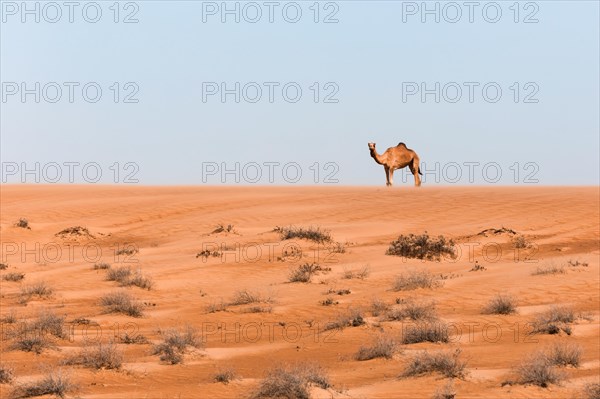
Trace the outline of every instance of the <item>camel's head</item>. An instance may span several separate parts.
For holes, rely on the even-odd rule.
[[[370,150],[375,150],[376,143],[374,143],[370,142],[369,144],[368,142],[368,146]]]

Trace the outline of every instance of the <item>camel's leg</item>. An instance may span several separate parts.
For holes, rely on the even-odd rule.
[[[393,176],[394,170],[395,169],[391,168],[389,170],[389,185],[392,186],[393,184]]]
[[[421,184],[421,179],[419,173],[419,159],[417,158],[413,158],[413,160],[411,164],[409,164],[410,169],[414,177],[415,181],[415,186],[420,188]]]
[[[390,177],[390,169],[389,167],[384,165],[384,168],[386,176],[386,186],[391,186]]]

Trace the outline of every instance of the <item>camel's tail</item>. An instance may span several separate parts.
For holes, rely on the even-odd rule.
[[[419,175],[422,175],[420,168],[420,164],[419,161],[413,158],[412,164],[413,162],[413,168],[416,169]]]

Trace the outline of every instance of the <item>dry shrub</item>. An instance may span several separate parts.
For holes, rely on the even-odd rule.
[[[145,289],[150,290],[153,286],[153,282],[151,278],[143,275],[140,269],[137,269],[134,273],[129,266],[123,266],[113,269],[108,269],[107,274],[107,280],[119,282],[121,286],[136,286]]]
[[[347,327],[353,327],[360,326],[365,324],[363,313],[360,309],[349,309],[344,313],[340,313],[334,321],[330,322],[325,326],[325,330],[337,329],[341,330]]]
[[[544,353],[538,352],[529,357],[518,366],[516,370],[518,377],[517,382],[524,385],[531,384],[546,388],[549,384],[557,384],[565,378],[564,374],[555,368]]]
[[[584,390],[585,398],[588,399],[600,399],[600,383],[589,383],[584,386]]]
[[[583,350],[581,346],[572,343],[564,342],[557,342],[549,347],[546,352],[546,356],[551,365],[558,366],[568,366],[579,367],[581,357]]]
[[[99,343],[92,347],[86,345],[81,351],[63,360],[63,364],[70,365],[81,365],[88,368],[99,369],[120,369],[123,362],[123,353],[114,342],[104,343]]]
[[[530,245],[526,240],[524,236],[521,235],[516,237],[513,240],[513,244],[515,248],[520,249],[526,248],[530,246]]]
[[[562,331],[568,335],[572,332],[570,324],[574,322],[576,317],[572,308],[561,306],[552,306],[546,311],[536,316],[532,322],[533,329],[532,333],[558,334]]]
[[[107,270],[111,268],[111,265],[107,263],[103,262],[98,262],[100,263],[95,263],[93,269],[96,270]]]
[[[135,317],[141,317],[143,314],[143,308],[142,304],[132,298],[130,294],[125,291],[117,291],[107,294],[102,297],[100,302],[102,306],[104,306],[109,313],[120,313]]]
[[[319,227],[311,227],[313,226],[307,228],[290,226],[291,227],[277,227],[272,231],[279,233],[282,240],[287,240],[297,238],[301,239],[305,239],[319,243],[328,243],[333,241],[330,232],[327,230],[323,230]]]
[[[446,323],[440,322],[424,321],[426,322],[419,322],[403,326],[402,344],[410,344],[424,342],[434,342],[432,343],[440,342],[445,343],[449,342],[449,331]]]
[[[511,295],[496,294],[484,307],[482,312],[485,314],[499,314],[506,315],[516,313],[516,308],[517,302],[515,298]]]
[[[378,298],[374,298],[371,303],[370,309],[372,314],[372,315],[376,317],[381,315],[384,314],[390,310],[390,305],[384,301]]]
[[[27,219],[23,218],[21,218],[13,225],[16,227],[28,229],[32,229],[31,228]]]
[[[310,399],[309,386],[314,385],[326,389],[330,387],[329,379],[325,370],[316,364],[306,363],[301,363],[293,366],[288,365],[278,366],[270,370],[267,375],[261,382],[251,397],[256,399],[262,398]]]
[[[461,352],[460,348],[452,352],[442,351],[433,352],[423,351],[418,353],[410,359],[401,377],[405,377],[418,376],[435,372],[439,373],[448,378],[464,378],[466,374],[466,361],[459,359]]]
[[[14,369],[6,364],[2,363],[0,365],[0,384],[7,384],[12,382],[14,378]]]
[[[378,335],[373,341],[370,346],[361,346],[355,356],[355,360],[361,361],[368,360],[376,358],[382,358],[391,359],[395,352],[397,346],[395,340],[390,337],[383,335]]]
[[[243,290],[239,290],[235,292],[229,304],[233,306],[250,304],[257,303],[272,303],[274,300],[270,295],[264,296],[257,292],[253,292],[245,289]]]
[[[10,396],[13,399],[26,398],[47,395],[54,395],[63,399],[67,393],[75,389],[77,387],[72,383],[70,375],[60,369],[51,371],[44,377],[36,381],[20,384],[13,390]]]
[[[447,255],[452,258],[456,257],[453,240],[449,240],[440,235],[437,239],[431,237],[426,233],[419,235],[410,234],[406,236],[401,234],[398,239],[390,243],[390,246],[386,252],[386,255],[391,255],[402,256],[408,258],[413,258],[431,260],[440,260],[441,256]]]
[[[392,309],[385,315],[390,320],[400,320],[409,319],[415,321],[432,321],[437,319],[437,315],[435,306],[435,302],[431,301],[431,302],[409,300],[405,302],[402,302],[402,306],[399,308]]]
[[[565,268],[563,266],[559,266],[554,264],[550,264],[542,266],[538,266],[534,272],[533,271],[532,275],[548,275],[565,274],[566,272]]]
[[[403,291],[414,290],[420,288],[435,288],[441,286],[442,284],[440,277],[433,274],[425,270],[411,270],[397,276],[392,287],[394,291]]]
[[[54,343],[51,339],[52,335],[57,338],[66,338],[64,323],[65,317],[57,315],[51,311],[43,309],[39,312],[37,318],[31,321],[21,323],[20,328],[13,330],[7,335],[15,341],[10,345],[10,349],[32,352],[39,354],[45,349],[54,347]]]
[[[206,313],[213,313],[225,311],[227,310],[225,302],[221,299],[220,302],[213,302],[209,304],[205,307]]]
[[[363,280],[367,278],[370,274],[370,265],[366,265],[359,269],[344,269],[344,271],[342,277],[345,279],[359,279]]]
[[[327,272],[331,270],[330,268],[324,268],[319,265],[315,263],[311,264],[307,263],[299,266],[295,269],[291,269],[288,278],[288,282],[298,282],[309,283],[314,275],[316,275],[320,272]]]
[[[53,289],[47,285],[45,281],[39,281],[21,288],[20,294],[20,302],[25,303],[32,299],[33,297],[37,297],[41,299],[48,298],[52,295]]]
[[[25,276],[25,274],[20,272],[12,272],[2,276],[2,279],[5,281],[17,282],[23,280]]]
[[[215,382],[220,382],[224,384],[227,384],[233,380],[238,378],[236,373],[234,369],[229,367],[227,368],[221,369],[215,374],[213,378]]]
[[[160,331],[164,341],[154,346],[153,353],[155,355],[160,355],[160,360],[170,364],[178,364],[183,362],[183,356],[187,347],[199,348],[203,347],[198,331],[192,326],[188,325],[182,331],[179,329],[169,329],[165,331]]]
[[[449,380],[444,386],[440,387],[437,389],[432,397],[432,399],[454,399],[456,396],[456,392],[454,388],[452,380]]]

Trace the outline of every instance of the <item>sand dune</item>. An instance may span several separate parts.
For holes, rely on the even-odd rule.
[[[211,187],[9,186],[1,187],[1,262],[9,266],[0,274],[25,273],[23,281],[1,281],[1,317],[14,312],[19,320],[31,320],[43,310],[66,316],[67,339],[54,339],[55,346],[37,354],[11,349],[18,323],[2,322],[2,363],[13,366],[18,383],[44,375],[46,367],[57,367],[66,356],[83,347],[85,338],[107,342],[115,337],[143,335],[149,343],[117,345],[125,352],[122,370],[95,370],[80,366],[63,366],[80,388],[71,394],[89,398],[245,397],[273,365],[315,360],[328,371],[332,389],[311,388],[314,397],[357,398],[429,398],[449,380],[438,374],[399,378],[410,357],[421,350],[461,350],[461,358],[467,361],[467,377],[453,380],[457,398],[581,398],[584,384],[598,381],[600,362],[599,192],[597,187],[413,187]],[[450,325],[450,342],[403,344],[392,359],[354,360],[357,349],[380,334],[399,339],[409,323],[372,315],[371,304],[375,298],[395,308],[410,300],[434,301],[439,320]],[[556,342],[575,343],[583,348],[580,368],[566,368],[566,382],[545,388],[529,385],[501,385],[503,381],[514,379],[513,370],[527,355]],[[388,245],[401,234],[422,233],[454,239],[459,250],[459,258],[425,261],[385,255]],[[185,327],[189,323],[203,336],[204,348],[188,349],[181,364],[169,365],[152,354],[152,344],[161,342],[160,330]],[[577,316],[570,334],[530,334],[532,318],[554,305],[570,306]],[[293,226],[325,228],[346,250],[342,253],[331,252],[331,246],[300,239],[282,240],[275,226]],[[98,261],[139,270],[155,282],[150,290],[106,280],[106,270],[93,269]],[[99,303],[102,295],[124,289],[142,304],[142,318],[107,312]],[[438,288],[393,292],[392,285],[397,274],[422,269],[442,278]],[[508,315],[482,314],[482,307],[497,293],[509,293],[517,300],[517,313]],[[315,275],[310,283],[289,283],[290,269],[315,261],[327,270]],[[364,325],[325,331],[326,325],[351,308],[363,312]],[[52,296],[24,301],[20,290],[40,280],[53,289]],[[226,384],[213,382],[215,372],[230,366],[240,378]],[[242,289],[260,297],[262,302],[232,305],[233,298]],[[350,269],[358,272],[368,265],[369,274],[364,278],[343,278]],[[84,226],[90,234],[55,234],[73,226]],[[553,265],[564,273],[532,275],[537,269]],[[13,226],[19,218],[27,218],[30,230]],[[204,250],[224,252],[218,256],[196,256]],[[527,248],[514,248],[517,237],[524,237]],[[320,303],[329,297],[337,304],[326,307]],[[4,398],[13,387],[0,384]],[[588,266],[569,266],[568,261],[578,260]],[[90,324],[73,324],[78,317],[88,319]],[[485,270],[471,272],[476,260]],[[131,255],[115,253],[123,249],[135,249]],[[479,234],[485,230],[504,228],[509,230]],[[221,224],[226,231],[213,232]]]

